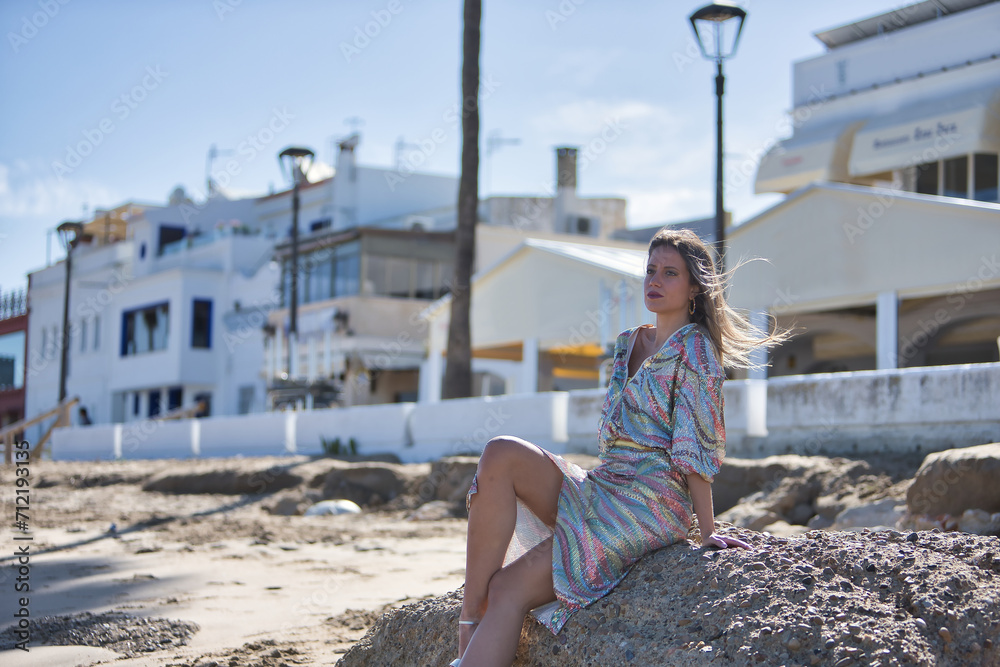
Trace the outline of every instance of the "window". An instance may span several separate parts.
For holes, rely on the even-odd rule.
[[[191,344],[192,348],[200,348],[207,349],[211,348],[211,327],[212,305],[211,300],[194,299],[193,303],[192,334]]]
[[[359,257],[360,247],[358,242],[343,244],[337,247],[335,252],[336,256],[334,270],[334,296],[347,296],[359,294],[360,290],[360,261]]]
[[[157,255],[163,255],[166,246],[184,239],[186,232],[184,227],[169,225],[160,225],[158,231],[158,240]]]
[[[133,415],[138,416],[140,413],[141,406],[140,408],[141,397],[139,392],[135,392],[133,395]]]
[[[181,407],[182,401],[183,391],[182,387],[173,387],[168,390],[167,401],[167,411],[170,412]]]
[[[149,403],[147,416],[151,418],[160,414],[161,394],[161,390],[157,389],[149,391]]]
[[[202,404],[202,409],[196,413],[195,417],[198,418],[211,416],[211,393],[207,392],[203,392],[195,395],[193,400],[195,404]]]
[[[255,387],[252,385],[247,385],[239,387],[239,395],[238,399],[239,403],[238,408],[238,414],[248,414],[251,412],[253,405],[255,393]]]
[[[98,350],[100,346],[100,317],[95,315],[94,320],[94,326],[93,324],[94,332],[93,338],[94,340],[93,349]]]
[[[44,327],[42,327],[41,334],[41,349],[43,358],[48,358],[48,340],[47,329]]]
[[[333,267],[330,249],[317,252],[310,256],[311,270],[308,277],[308,302],[315,302],[331,298],[332,273]]]
[[[916,193],[938,195],[938,162],[932,162],[923,164],[917,165]]]
[[[87,348],[86,346],[87,338],[87,321],[85,318],[81,318],[81,322],[80,331],[81,337],[80,352],[86,352]]]
[[[973,199],[981,201],[998,202],[998,187],[1000,183],[997,154],[975,154],[974,159],[974,180]]]
[[[139,309],[123,312],[121,356],[129,356],[167,349],[169,322],[169,303],[163,303]]]
[[[944,173],[944,183],[942,195],[950,197],[966,198],[968,190],[968,160],[967,156],[964,156],[943,161]]]

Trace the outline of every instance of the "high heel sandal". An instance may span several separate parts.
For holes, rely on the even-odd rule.
[[[460,626],[463,625],[471,626],[478,625],[480,621],[463,620],[459,620],[458,623]],[[461,659],[456,659],[449,663],[449,667],[460,667],[461,663]]]

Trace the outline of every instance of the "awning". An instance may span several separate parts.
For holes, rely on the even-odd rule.
[[[862,176],[885,172],[920,164],[977,152],[1000,152],[1000,89],[981,89],[912,105],[897,112],[868,120],[855,135],[850,157],[849,171],[852,176]]]
[[[775,145],[762,159],[755,179],[755,193],[776,192],[789,193],[812,182],[841,181],[847,178],[847,159],[854,133],[863,121],[856,121],[851,123],[834,123],[818,128],[801,128],[794,136]]]

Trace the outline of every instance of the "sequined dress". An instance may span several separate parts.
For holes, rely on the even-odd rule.
[[[684,474],[697,473],[710,482],[721,466],[725,447],[722,388],[725,377],[707,332],[697,324],[688,324],[677,331],[628,378],[628,360],[640,326],[626,331],[617,337],[612,371],[599,429],[600,465],[589,471],[546,451],[563,475],[555,527],[551,530],[519,503],[517,526],[504,562],[511,562],[546,537],[553,536],[553,581],[557,600],[531,613],[556,634],[574,612],[608,594],[643,555],[686,538],[692,519],[692,505]],[[475,479],[468,498],[478,490]]]

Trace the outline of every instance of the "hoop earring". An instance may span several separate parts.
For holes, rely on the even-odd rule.
[[[690,315],[694,315],[696,311],[695,297],[691,297],[689,304],[689,306],[688,311]]]

